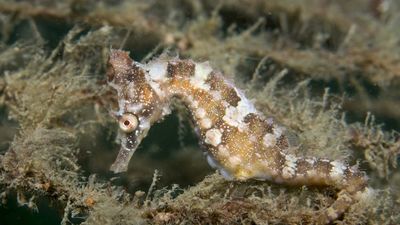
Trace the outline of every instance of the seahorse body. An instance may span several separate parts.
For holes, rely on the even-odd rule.
[[[119,110],[116,115],[120,122],[121,150],[110,170],[117,172],[127,171],[127,165],[134,151],[146,135],[152,124],[160,120],[171,112],[169,108],[172,98],[180,98],[191,112],[198,133],[202,143],[207,148],[207,159],[210,165],[216,168],[226,179],[243,180],[252,179],[265,180],[292,185],[320,185],[333,186],[340,190],[337,201],[329,208],[322,213],[318,223],[324,223],[334,220],[339,216],[358,198],[369,191],[364,173],[342,162],[324,159],[298,157],[288,152],[288,141],[283,128],[275,123],[272,118],[265,118],[244,95],[244,94],[218,72],[213,70],[208,63],[196,63],[190,60],[167,59],[156,59],[146,64],[142,64],[132,61],[127,52],[112,49],[109,60],[107,73],[109,84],[118,91]]]

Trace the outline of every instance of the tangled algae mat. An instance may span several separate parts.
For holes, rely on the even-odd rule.
[[[333,1],[322,0],[230,1],[207,0],[203,1],[178,0],[168,1],[127,1],[119,0],[85,1],[78,0],[62,1],[13,1],[1,0],[0,5],[0,187],[1,193],[0,224],[300,224],[310,224],[317,211],[328,206],[334,201],[336,192],[329,188],[289,187],[266,182],[227,182],[207,166],[187,119],[187,111],[177,105],[173,115],[154,127],[132,160],[128,173],[118,176],[107,171],[120,148],[115,141],[117,126],[108,113],[115,105],[115,96],[105,83],[105,66],[110,47],[128,49],[135,60],[145,61],[163,52],[199,61],[208,60],[238,84],[253,99],[260,110],[272,115],[296,134],[300,144],[297,154],[323,156],[335,159],[346,159],[368,173],[370,186],[377,190],[378,197],[354,204],[336,224],[400,224],[400,173],[398,168],[400,148],[399,134],[400,118],[400,5],[398,1],[375,0]]]

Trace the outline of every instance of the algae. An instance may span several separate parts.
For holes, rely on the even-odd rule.
[[[399,56],[399,4],[395,1],[318,1],[314,0],[288,1],[193,1],[185,0],[163,1],[21,1],[2,0],[0,4],[0,163],[1,217],[11,224],[21,222],[5,214],[11,202],[17,202],[17,207],[29,209],[20,213],[47,216],[43,201],[52,209],[61,224],[306,224],[311,224],[317,211],[328,206],[334,201],[336,192],[330,188],[292,187],[266,182],[229,182],[211,171],[202,155],[187,118],[187,111],[177,104],[174,115],[154,127],[134,157],[127,174],[114,175],[107,171],[117,154],[116,127],[109,113],[115,106],[115,95],[105,84],[105,68],[110,47],[128,49],[135,60],[145,61],[164,52],[200,61],[207,60],[233,80],[253,99],[260,110],[274,117],[293,132],[293,151],[300,155],[328,156],[333,159],[344,159],[357,165],[368,173],[370,186],[377,190],[378,198],[367,199],[352,206],[335,224],[400,224],[400,175],[398,167],[400,149]]]

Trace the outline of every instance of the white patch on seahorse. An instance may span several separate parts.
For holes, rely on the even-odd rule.
[[[223,118],[224,121],[228,124],[235,127],[238,127],[240,122],[241,122],[241,118],[238,112],[238,111],[235,107],[231,106],[227,107],[229,108],[226,108],[224,117]]]
[[[195,109],[199,107],[199,104],[197,100],[192,100],[191,103],[191,107],[192,105],[193,109]]]
[[[279,126],[275,126],[274,128],[273,126],[273,132],[276,138],[280,138],[282,135],[284,131],[284,128]]]
[[[254,143],[257,143],[258,141],[257,136],[253,135],[250,135],[249,140]]]
[[[271,126],[272,124],[273,126],[274,121],[275,120],[271,117],[269,117],[266,119],[266,123]]]
[[[240,157],[236,156],[230,156],[228,159],[229,164],[231,165],[229,166],[235,167],[240,165],[242,161]]]
[[[216,147],[221,143],[222,139],[222,134],[220,130],[215,128],[207,131],[205,135],[205,143],[209,144],[215,147]]]
[[[143,104],[141,103],[130,103],[132,104],[128,104],[126,107],[128,112],[136,114],[136,113],[140,112],[143,108]]]
[[[318,171],[315,169],[308,169],[306,172],[306,176],[311,178],[314,179],[318,177]]]
[[[226,123],[239,129],[239,131],[245,131],[247,128],[247,124],[245,124],[243,120],[248,114],[253,113],[258,114],[258,112],[255,108],[253,104],[247,99],[241,91],[235,88],[236,93],[237,93],[241,100],[238,103],[237,107],[230,106],[226,108],[225,113],[223,119]]]
[[[166,94],[161,90],[160,84],[156,82],[150,81],[149,84],[154,91],[155,91],[158,96],[162,97]]]
[[[313,156],[312,158],[306,158],[305,161],[311,165],[312,166],[313,166],[316,160]]]
[[[206,111],[202,108],[197,108],[195,111],[195,116],[199,119],[201,119],[205,117],[206,115]]]
[[[124,113],[125,113],[125,107],[126,103],[130,103],[128,102],[124,99],[123,98],[119,98],[118,101],[119,110],[116,114],[120,116]]]
[[[208,77],[208,76],[212,71],[212,69],[208,62],[204,62],[202,63],[196,63],[195,66],[195,75],[190,78],[190,82],[193,86],[206,91],[210,90],[210,86],[209,85],[205,83]]]
[[[282,177],[285,179],[289,179],[295,176],[296,175],[297,163],[297,157],[294,156],[290,154],[286,154],[288,155],[285,155],[285,162],[284,167],[282,170]]]
[[[126,92],[128,96],[119,96],[119,98],[124,99],[135,99],[139,94],[140,96],[140,94],[137,88],[137,83],[136,86],[134,82],[130,82],[126,87],[127,88],[124,88],[123,92],[120,93],[122,94],[126,94]]]
[[[339,180],[343,179],[344,175],[344,172],[346,168],[346,166],[342,163],[338,161],[334,161],[330,162],[331,165],[332,166],[329,174],[331,178],[336,179],[334,180]]]
[[[218,155],[223,158],[228,158],[230,155],[229,150],[223,145],[219,145],[218,148]]]
[[[163,117],[167,115],[171,114],[172,110],[171,112],[171,109],[168,104],[165,104],[162,108],[162,115]]]
[[[267,147],[271,147],[275,146],[277,141],[276,142],[276,137],[272,134],[271,133],[267,133],[263,138],[263,144]]]
[[[137,118],[139,119],[139,126],[140,130],[149,130],[151,125],[150,121],[146,118],[142,117]]]
[[[162,97],[166,94],[161,90],[160,84],[159,82],[165,79],[166,79],[167,69],[167,62],[165,61],[160,60],[156,60],[144,65],[139,63],[135,63],[135,66],[136,65],[145,71],[145,78],[147,82],[156,93],[158,96]],[[132,81],[130,85],[134,85]]]
[[[167,65],[168,65],[166,61],[158,60],[150,62],[148,64],[143,66],[146,71],[148,71],[148,75],[149,74],[151,79],[155,81],[159,81],[165,79],[167,74]]]
[[[210,92],[212,96],[214,99],[215,100],[217,101],[222,100],[222,97],[220,92],[218,91],[212,91]]]
[[[211,119],[210,119],[206,117],[202,119],[199,121],[199,123],[200,127],[204,129],[208,129],[212,127],[212,123]]]

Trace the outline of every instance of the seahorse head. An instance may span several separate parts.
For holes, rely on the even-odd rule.
[[[108,62],[107,75],[109,85],[113,87],[118,93],[118,100],[119,110],[114,114],[119,123],[119,136],[121,143],[121,149],[116,161],[111,168],[114,172],[121,172],[126,171],[129,160],[139,144],[146,135],[152,124],[162,118],[167,112],[168,107],[162,92],[158,83],[151,79],[149,72],[145,65],[133,61],[129,56],[128,52],[117,50],[111,50]]]

